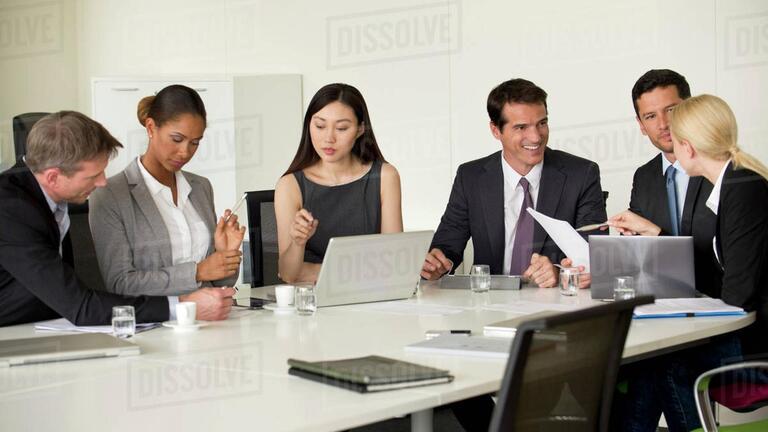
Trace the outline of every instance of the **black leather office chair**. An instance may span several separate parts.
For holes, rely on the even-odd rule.
[[[13,125],[14,143],[15,154],[17,159],[26,154],[26,145],[27,137],[34,124],[49,113],[35,112],[30,113],[25,113],[14,116],[12,121]]]
[[[88,214],[89,207],[87,201],[83,204],[69,204],[68,206],[70,221],[69,236],[72,247],[73,257],[73,265],[75,272],[78,277],[88,288],[101,291],[105,291],[105,284],[102,277],[99,266],[92,236],[89,225]]]
[[[254,287],[277,284],[282,282],[278,276],[278,265],[279,253],[277,239],[277,231],[274,207],[274,190],[246,192],[246,199],[248,215],[248,244],[244,254],[248,256],[244,262],[250,261],[250,278],[246,270],[244,281]]]
[[[556,315],[523,323],[517,330],[489,431],[541,432],[556,431],[608,431],[612,398],[625,340],[635,306],[653,302],[653,297],[646,296]]]

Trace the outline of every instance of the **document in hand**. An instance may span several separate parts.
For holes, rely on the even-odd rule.
[[[380,356],[369,356],[357,358],[329,361],[310,362],[294,359],[288,359],[289,369],[289,374],[363,393],[422,386],[452,382],[454,377],[447,370],[443,370]]]
[[[526,209],[531,215],[541,226],[563,252],[568,257],[572,260],[574,266],[584,265],[587,273],[590,271],[589,252],[589,246],[586,240],[567,222],[549,217],[531,208]]]
[[[634,310],[634,318],[640,319],[645,318],[697,317],[700,316],[717,316],[740,315],[746,314],[744,309],[726,304],[720,299],[703,297],[705,298],[682,298],[656,299],[655,303],[636,307]]]

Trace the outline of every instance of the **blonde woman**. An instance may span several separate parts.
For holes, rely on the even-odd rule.
[[[722,274],[722,288],[718,290],[707,286],[696,286],[699,291],[757,314],[757,322],[742,331],[739,339],[728,334],[712,339],[708,344],[682,351],[657,360],[640,374],[630,379],[627,402],[618,397],[617,412],[623,412],[619,417],[637,420],[631,430],[655,430],[655,423],[651,420],[646,428],[635,426],[644,419],[657,420],[659,415],[642,410],[655,403],[662,408],[670,430],[690,430],[700,426],[692,391],[694,381],[700,373],[726,363],[738,361],[741,357],[768,353],[768,276],[768,170],[762,163],[739,148],[737,138],[737,124],[734,114],[725,101],[715,96],[705,94],[687,99],[672,111],[670,127],[675,156],[689,176],[705,176],[714,186],[706,204],[716,216],[717,223],[713,246]],[[645,219],[626,210],[610,219],[612,225],[625,235],[658,235],[662,229]],[[655,401],[647,405],[641,401]]]

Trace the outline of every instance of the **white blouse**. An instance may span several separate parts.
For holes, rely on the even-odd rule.
[[[189,196],[191,192],[191,186],[181,172],[176,172],[177,197],[178,205],[174,204],[171,189],[158,181],[148,172],[139,159],[139,168],[145,183],[160,213],[169,234],[171,244],[173,265],[189,262],[201,262],[207,255],[211,239],[211,234],[204,222],[189,200]]]

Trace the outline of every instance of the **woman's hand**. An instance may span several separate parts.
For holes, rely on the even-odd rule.
[[[238,222],[238,216],[227,209],[222,217],[218,221],[214,235],[215,251],[239,250],[243,240],[245,231],[245,227],[241,227]]]
[[[620,234],[626,235],[659,236],[661,228],[654,224],[650,221],[628,210],[611,217],[608,221],[610,226],[615,227]]]
[[[311,213],[303,208],[296,213],[292,224],[290,233],[292,242],[298,246],[304,246],[309,239],[315,234],[319,221],[313,217]]]

